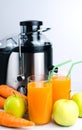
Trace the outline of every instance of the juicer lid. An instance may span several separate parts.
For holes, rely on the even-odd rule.
[[[22,21],[20,22],[20,26],[38,26],[43,25],[43,22],[42,21],[34,20],[30,20],[28,21]]]

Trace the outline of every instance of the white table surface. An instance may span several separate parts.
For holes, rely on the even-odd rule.
[[[45,125],[41,125],[30,127],[20,128],[16,129],[18,128],[11,128],[0,126],[0,130],[46,130],[44,129],[49,130],[82,130],[82,118],[78,118],[75,124],[71,126],[67,127],[63,127],[58,125],[54,122],[53,121]],[[82,90],[81,85],[79,89],[78,88],[72,91],[71,94],[71,95],[77,92],[82,92]]]

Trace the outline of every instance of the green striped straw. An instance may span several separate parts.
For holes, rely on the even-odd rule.
[[[73,63],[72,64],[66,76],[67,77],[69,77],[71,73],[73,67],[77,64],[82,63],[82,61],[77,61]]]
[[[72,61],[73,60],[68,60],[66,61],[61,63],[54,66],[50,73],[49,78],[48,76],[48,81],[46,82],[50,82],[50,81],[53,75],[54,71],[56,68],[64,65]]]

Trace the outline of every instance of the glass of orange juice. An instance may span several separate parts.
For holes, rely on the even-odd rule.
[[[49,82],[48,84],[46,81],[47,76],[39,75],[40,76],[36,75],[38,76],[34,75],[33,75],[29,77],[28,78],[27,84],[28,96],[28,115],[30,120],[34,122],[35,122],[35,124],[39,125],[48,123],[48,121],[49,123],[51,119],[52,107],[52,84]]]
[[[63,75],[54,75],[51,80],[52,85],[52,89],[53,93],[52,91],[53,95],[53,104],[56,100],[60,99],[64,99],[62,98],[66,99],[70,99],[71,83],[71,78],[69,77],[67,77]]]

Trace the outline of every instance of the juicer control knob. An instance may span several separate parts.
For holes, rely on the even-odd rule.
[[[24,80],[25,80],[25,76],[23,75],[18,75],[17,78],[18,81],[20,82]]]
[[[20,85],[19,87],[18,85],[17,91],[18,91],[23,94],[26,95],[27,95],[27,90],[25,86],[24,85]]]
[[[52,70],[54,66],[52,65],[53,66],[49,66],[48,70],[51,71]],[[54,71],[56,73],[58,73],[58,67],[56,67]]]

